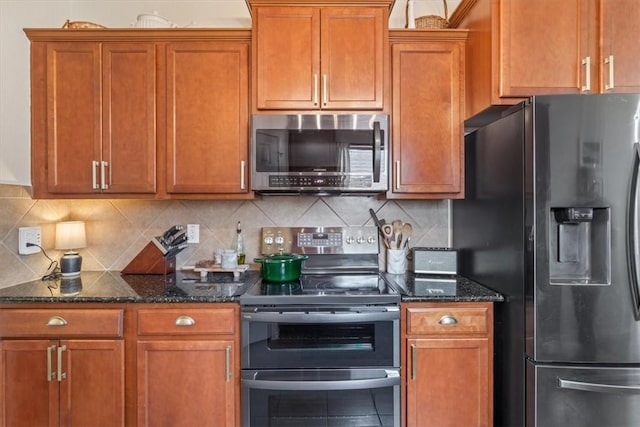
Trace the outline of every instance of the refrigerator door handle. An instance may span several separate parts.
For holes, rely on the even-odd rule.
[[[623,385],[599,383],[584,382],[580,381],[566,380],[558,377],[558,387],[562,389],[578,390],[583,391],[601,393],[615,393],[636,394],[640,394],[640,385]]]
[[[640,237],[638,227],[638,223],[640,219],[638,216],[638,210],[640,201],[638,198],[639,194],[640,164],[640,143],[634,143],[634,153],[633,170],[632,168],[628,206],[628,219],[627,248],[629,270],[631,290],[635,315],[636,320],[640,320],[640,279],[639,275],[640,259]]]

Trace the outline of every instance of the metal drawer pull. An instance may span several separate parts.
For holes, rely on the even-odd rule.
[[[226,352],[225,356],[225,360],[226,378],[227,382],[231,381],[232,376],[231,369],[231,346],[227,346],[225,352]]]
[[[47,381],[50,381],[49,382],[56,377],[56,373],[52,371],[52,354],[56,347],[57,346],[53,345],[48,347],[47,348]]]
[[[59,316],[53,316],[47,321],[47,326],[64,326],[68,324],[68,323],[63,317]]]
[[[411,343],[411,379],[415,379],[416,377],[416,370],[417,372],[416,363],[416,354],[417,350],[415,345]]]
[[[457,319],[454,316],[450,315],[443,315],[438,322],[441,325],[454,325],[458,323]]]
[[[590,91],[591,89],[591,71],[590,73],[591,67],[591,60],[589,56],[588,56],[582,60],[582,65],[585,65],[585,85],[581,87],[583,92]]]
[[[608,78],[609,83],[605,85],[605,90],[610,90],[614,89],[614,57],[615,56],[611,55],[604,59],[605,64],[608,64],[609,68],[609,80]]]
[[[192,317],[188,316],[180,316],[176,318],[175,323],[176,326],[191,326],[195,325],[195,321]]]
[[[62,372],[62,352],[66,351],[67,348],[65,344],[59,347],[57,352],[58,354],[57,366],[58,370],[58,380],[59,382],[66,378],[66,373]]]

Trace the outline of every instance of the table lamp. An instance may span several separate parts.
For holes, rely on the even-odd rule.
[[[85,223],[82,221],[65,221],[56,224],[56,232],[55,249],[66,250],[60,261],[60,265],[62,276],[67,277],[79,276],[82,262],[82,257],[74,250],[86,247]]]

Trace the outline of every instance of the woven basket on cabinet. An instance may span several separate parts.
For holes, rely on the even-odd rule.
[[[448,17],[448,9],[446,0],[443,0],[444,6],[444,18],[440,16],[436,15],[428,15],[417,17],[415,20],[415,24],[416,28],[431,29],[439,29],[448,28],[449,24]]]

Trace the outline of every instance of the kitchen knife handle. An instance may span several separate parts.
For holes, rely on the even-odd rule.
[[[605,64],[608,64],[609,72],[608,81],[609,83],[605,85],[605,90],[612,90],[614,87],[614,57],[615,56],[611,55],[604,59]]]
[[[47,381],[50,382],[54,377],[55,379],[56,373],[52,371],[52,354],[56,347],[55,345],[50,345],[52,346],[47,347]]]
[[[97,169],[99,165],[99,161],[92,161],[92,189],[96,190],[100,189],[97,181]]]
[[[62,345],[57,348],[57,367],[58,373],[57,378],[59,382],[66,378],[66,373],[62,372],[62,353],[67,350],[67,349],[66,345]]]
[[[180,316],[176,318],[175,323],[176,326],[191,326],[195,325],[195,321],[192,317],[188,316]]]
[[[241,190],[245,190],[246,189],[245,176],[246,163],[243,159],[240,163],[240,188]]]
[[[106,180],[106,168],[108,167],[109,163],[105,161],[101,161],[100,164],[100,170],[101,188],[102,190],[106,190],[109,188],[107,183]]]
[[[581,60],[583,66],[584,64],[585,66],[585,84],[586,85],[582,86],[582,92],[586,92],[591,90],[591,60],[589,56],[588,56]]]

